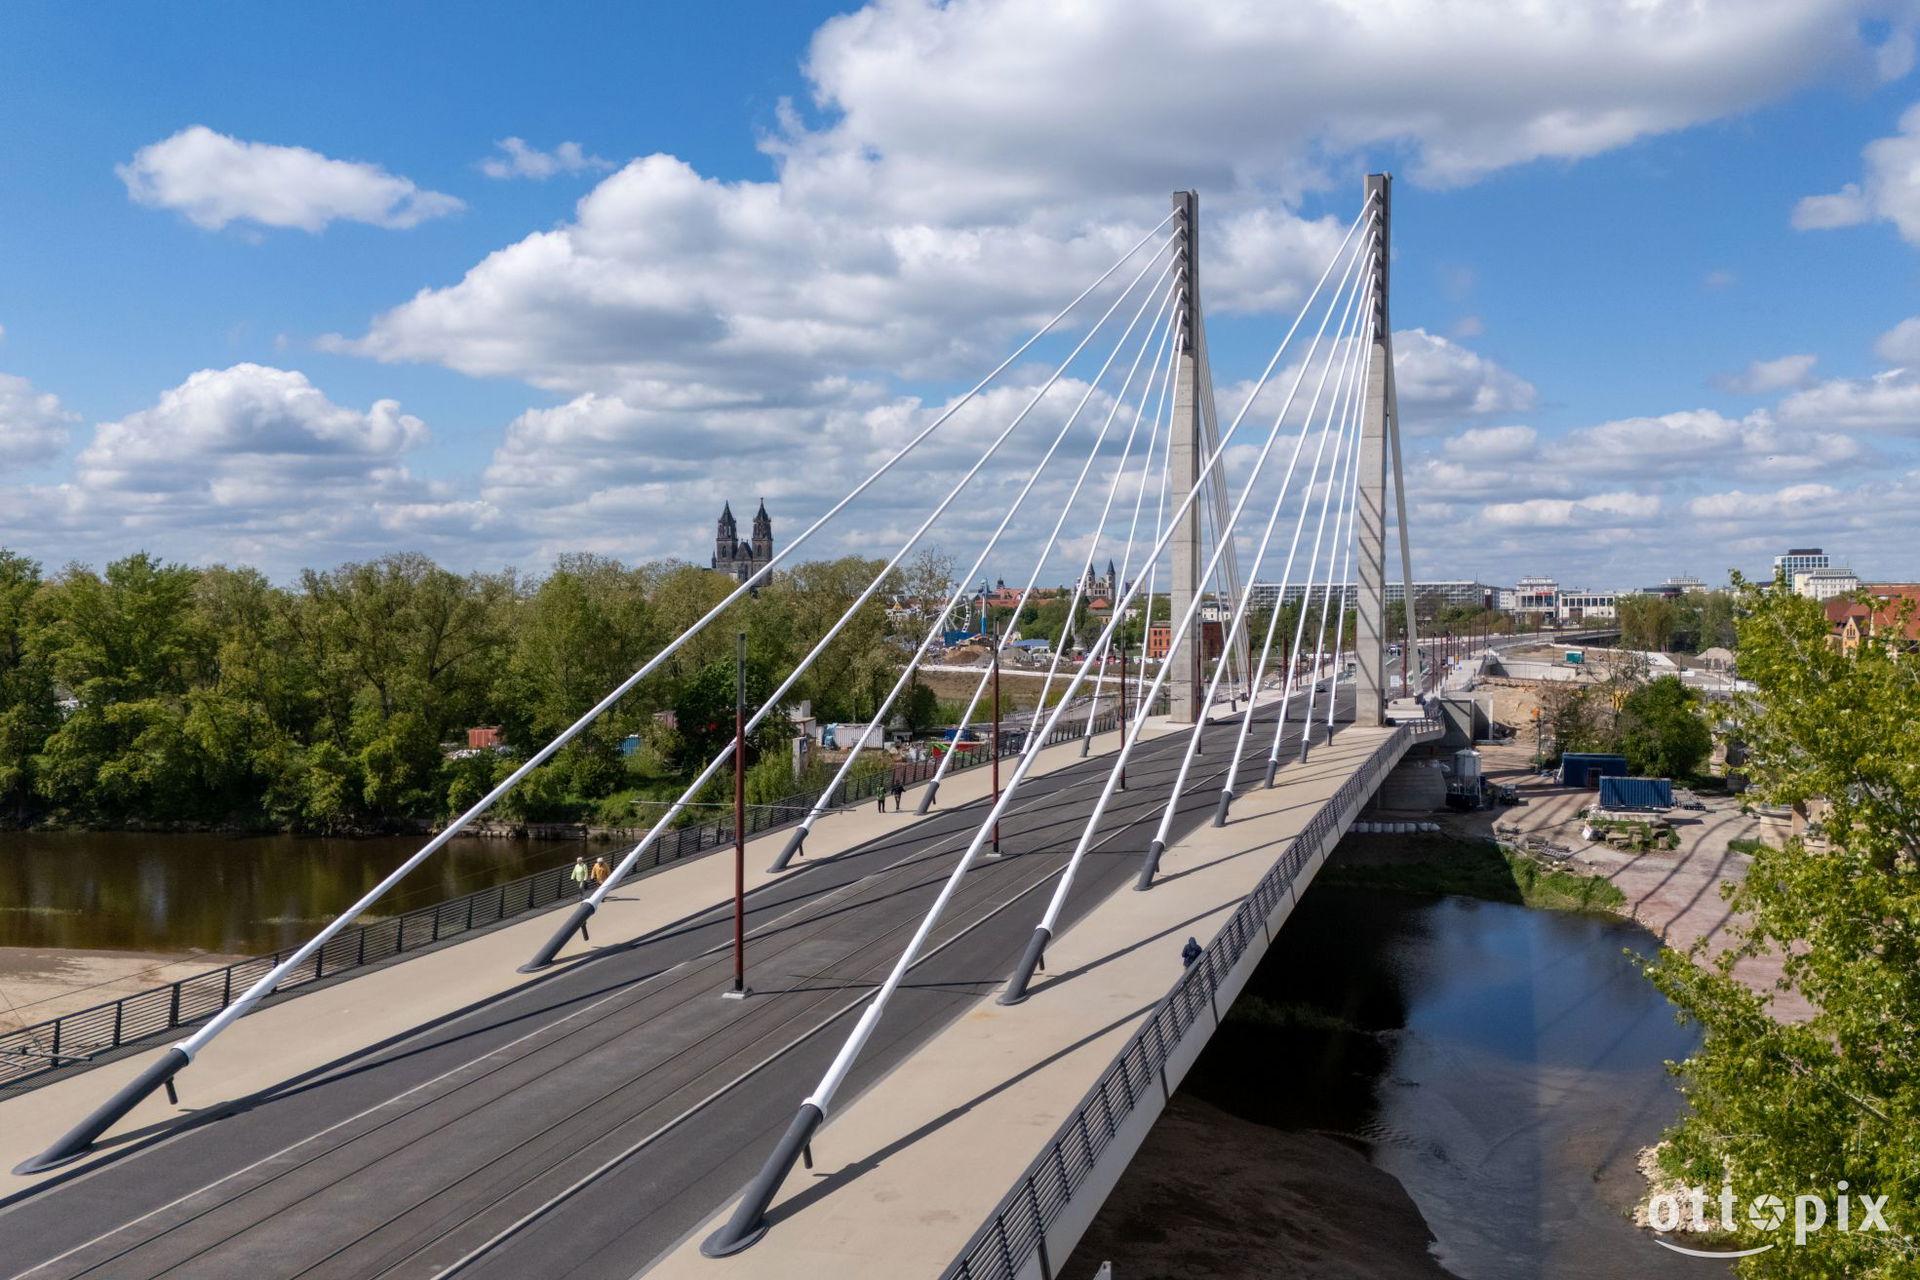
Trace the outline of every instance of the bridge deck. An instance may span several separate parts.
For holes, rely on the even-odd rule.
[[[832,818],[815,847],[889,833],[763,888],[751,900],[753,982],[763,993],[742,1004],[717,999],[730,970],[728,910],[699,910],[722,896],[730,874],[723,856],[651,878],[602,922],[602,950],[538,982],[509,976],[554,917],[528,922],[256,1013],[181,1079],[186,1100],[209,1122],[184,1125],[157,1101],[133,1117],[134,1131],[98,1159],[43,1182],[0,1212],[0,1269],[47,1276],[431,1275],[472,1260],[464,1275],[630,1275],[718,1208],[752,1171],[833,1049],[848,1016],[895,954],[978,819],[950,808],[923,822],[865,811]],[[851,1100],[998,983],[1030,930],[1040,894],[1083,824],[1105,766],[1056,747],[1004,829],[1016,856],[975,870],[937,940],[946,945],[920,966],[848,1088]],[[1130,878],[1177,757],[1177,740],[1144,745],[1133,790],[1103,824],[1103,843],[1073,901],[1069,922]],[[27,1155],[145,1062],[137,1057],[10,1101],[0,1111],[7,1157]],[[1205,784],[1217,761],[1199,769],[1176,832],[1197,826],[1212,808]],[[949,782],[948,799],[979,793],[986,779],[971,775]],[[773,853],[768,839],[750,854],[756,872]],[[636,944],[611,944],[656,926]]]
[[[1242,795],[1227,827],[1195,829],[1166,855],[1163,879],[1151,893],[1116,893],[1101,902],[1049,948],[1049,977],[1017,1008],[984,1002],[940,1032],[819,1132],[814,1143],[815,1169],[795,1169],[775,1203],[772,1231],[759,1246],[718,1262],[697,1256],[697,1241],[723,1218],[718,1214],[648,1273],[650,1280],[738,1280],[815,1275],[857,1280],[939,1275],[1075,1109],[1179,974],[1181,947],[1190,935],[1208,941],[1312,817],[1394,731],[1346,727],[1306,764],[1285,767],[1277,788]]]

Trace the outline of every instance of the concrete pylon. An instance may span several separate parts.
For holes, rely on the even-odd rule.
[[[1169,447],[1169,501],[1182,501],[1200,482],[1201,412],[1200,357],[1203,350],[1197,264],[1197,192],[1173,192],[1172,200],[1180,242],[1179,276],[1184,312],[1181,344],[1176,359],[1174,408]],[[1201,573],[1201,507],[1198,499],[1188,505],[1171,541],[1170,623],[1177,625],[1199,590]],[[1176,664],[1167,681],[1172,721],[1193,724],[1202,713],[1205,624],[1201,621],[1190,632],[1183,653],[1168,655]]]
[[[1385,583],[1386,571],[1386,486],[1390,428],[1397,420],[1392,369],[1392,348],[1388,306],[1390,227],[1390,175],[1374,174],[1365,179],[1365,194],[1376,220],[1368,302],[1372,334],[1368,362],[1355,508],[1358,569],[1356,638],[1355,724],[1376,727],[1385,723],[1388,698]]]

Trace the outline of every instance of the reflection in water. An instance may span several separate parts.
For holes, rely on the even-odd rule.
[[[0,946],[261,953],[302,942],[419,848],[424,837],[335,838],[206,834],[10,832],[0,844]],[[383,916],[434,903],[570,860],[586,848],[578,841],[456,839],[434,854],[372,912]]]
[[[1680,1257],[1657,1247],[1626,1220],[1625,1209],[1643,1189],[1633,1158],[1677,1116],[1682,1102],[1663,1064],[1691,1052],[1695,1033],[1674,1023],[1671,1007],[1632,967],[1622,950],[1652,953],[1653,939],[1622,922],[1459,898],[1427,899],[1322,887],[1308,893],[1183,1087],[1244,1117],[1283,1127],[1350,1135],[1405,1186],[1437,1237],[1436,1254],[1447,1268],[1471,1280],[1666,1276],[1704,1278],[1727,1274],[1724,1264]]]

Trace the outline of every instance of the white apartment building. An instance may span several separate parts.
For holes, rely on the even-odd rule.
[[[1820,601],[1855,592],[1861,587],[1861,580],[1852,570],[1841,568],[1820,568],[1796,571],[1790,576],[1794,594]]]

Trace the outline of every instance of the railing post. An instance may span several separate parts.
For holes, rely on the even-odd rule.
[[[118,1047],[122,1042],[123,1019],[125,1003],[124,999],[116,1002],[113,1035],[113,1046]]]
[[[180,983],[176,982],[171,985],[169,1001],[169,1028],[179,1025],[180,997]]]

